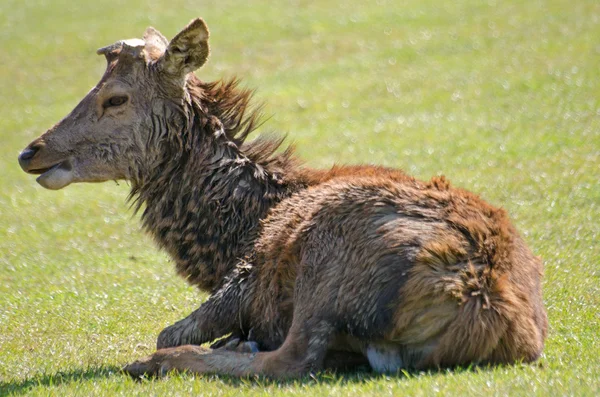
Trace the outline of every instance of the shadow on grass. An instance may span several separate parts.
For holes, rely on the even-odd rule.
[[[8,382],[0,382],[0,397],[11,394],[15,395],[22,394],[26,394],[36,387],[41,387],[56,386],[81,381],[106,378],[116,375],[122,374],[120,367],[114,366],[106,366],[102,367],[83,369],[76,369],[71,371],[59,372],[55,374],[39,374],[27,379]]]
[[[371,381],[394,378],[407,380],[424,376],[442,376],[447,373],[474,372],[487,370],[490,366],[472,366],[469,367],[423,371],[410,371],[402,370],[394,374],[382,374],[373,372],[366,368],[346,371],[326,371],[291,379],[277,380],[259,376],[242,378],[223,375],[198,375],[187,373],[172,373],[163,378],[141,378],[135,380],[142,383],[149,382],[160,382],[173,377],[179,377],[192,381],[221,382],[233,387],[266,387],[274,385],[281,386],[294,386],[328,384],[344,385],[365,383]],[[21,395],[28,394],[34,387],[52,387],[77,382],[108,378],[116,376],[130,379],[129,375],[125,374],[119,366],[104,366],[95,368],[79,369],[51,374],[39,374],[28,379],[9,382],[0,382],[0,396],[9,395]]]
[[[473,372],[486,369],[483,367],[469,367],[467,368],[459,368],[421,371],[415,370],[401,370],[395,373],[379,373],[371,371],[370,368],[365,368],[350,370],[327,370],[312,374],[305,375],[297,378],[279,379],[275,379],[258,375],[246,377],[238,377],[225,375],[207,374],[196,374],[188,373],[172,372],[163,377],[143,377],[134,380],[142,383],[151,382],[158,382],[174,378],[179,378],[191,381],[215,382],[233,387],[254,387],[263,388],[273,386],[301,386],[320,385],[327,384],[340,386],[362,384],[373,381],[394,379],[399,380],[407,380],[418,378],[424,376],[443,376],[448,373]]]
[[[355,370],[353,371],[341,371],[335,372],[325,371],[292,379],[278,380],[260,376],[247,377],[243,378],[223,375],[213,375],[209,374],[199,375],[187,373],[171,373],[163,378],[154,377],[134,379],[141,383],[166,381],[171,378],[180,377],[185,380],[223,383],[232,387],[267,387],[271,385],[288,386],[299,385],[336,384],[341,385],[362,383],[372,380],[380,379],[387,376],[364,370]],[[0,382],[0,396],[11,395],[25,395],[31,392],[36,387],[53,387],[72,383],[90,381],[114,377],[123,377],[123,379],[130,379],[129,375],[122,372],[120,367],[114,366],[101,367],[84,369],[75,369],[71,371],[63,371],[52,374],[39,374],[27,379],[8,382]],[[418,376],[417,374],[401,373],[389,376],[403,378]]]
[[[336,384],[361,383],[373,379],[381,378],[382,375],[366,371],[357,370],[353,371],[333,372],[326,371],[304,376],[299,378],[283,380],[277,380],[259,376],[242,378],[224,375],[215,375],[209,374],[199,375],[188,373],[171,373],[163,378],[153,377],[134,379],[141,383],[154,382],[161,382],[176,377],[192,381],[218,382],[227,384],[232,387],[244,387],[253,386],[262,387],[272,385],[298,385],[325,384],[329,383]],[[104,366],[95,368],[81,369],[76,369],[69,371],[61,371],[54,374],[39,374],[27,379],[4,382],[0,382],[0,396],[13,395],[27,395],[35,388],[54,387],[71,383],[91,381],[115,377],[120,377],[124,379],[132,379],[117,366]],[[401,373],[399,376],[404,377]]]
[[[403,369],[395,373],[380,373],[374,372],[368,367],[358,367],[361,369],[331,371],[327,370],[297,378],[283,379],[274,379],[261,376],[252,376],[243,378],[224,375],[213,375],[207,374],[199,375],[187,373],[170,373],[164,378],[153,377],[136,379],[141,382],[154,382],[176,377],[192,381],[218,382],[233,387],[258,387],[263,388],[271,386],[303,386],[308,385],[331,384],[341,386],[362,384],[373,381],[394,379],[401,381],[409,381],[423,377],[443,377],[449,374],[474,373],[484,372],[503,367],[520,368],[530,366],[526,364],[504,365],[472,365],[465,367],[453,367],[424,370]],[[541,362],[538,366],[542,366]]]

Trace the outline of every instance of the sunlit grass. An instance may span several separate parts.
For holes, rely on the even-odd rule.
[[[502,1],[372,1],[201,2],[173,0],[167,2],[129,1],[6,0],[0,3],[0,41],[3,53],[0,69],[0,289],[0,394],[155,395],[198,394],[397,395],[486,395],[598,395],[600,391],[600,251],[597,246],[600,233],[600,78],[600,3],[594,0]],[[212,59],[197,75],[206,80],[238,75],[264,99],[270,120],[263,129],[287,132],[308,165],[322,167],[336,163],[374,163],[400,167],[421,178],[444,173],[454,184],[475,191],[496,205],[505,207],[535,253],[543,257],[546,265],[544,292],[551,328],[544,357],[533,365],[381,376],[369,374],[322,374],[291,382],[240,380],[221,377],[174,376],[166,380],[137,383],[118,373],[121,365],[152,351],[157,334],[165,326],[190,313],[205,297],[178,279],[167,256],[156,250],[125,203],[127,184],[78,185],[57,192],[45,191],[19,169],[16,158],[21,149],[71,110],[103,73],[105,59],[94,55],[95,49],[123,38],[138,37],[151,24],[170,37],[195,16],[203,16],[211,29]]]

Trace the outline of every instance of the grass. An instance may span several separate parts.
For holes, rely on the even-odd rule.
[[[64,0],[5,0],[0,3],[0,41],[3,50],[0,77],[0,395],[184,395],[191,394],[400,395],[600,395],[600,222],[600,78],[600,4],[596,0],[498,1],[461,0],[450,2],[427,0],[385,1],[241,1],[197,2],[186,0],[152,1],[101,0],[76,2]],[[457,185],[479,193],[490,202],[505,207],[535,253],[545,260],[544,294],[550,321],[549,336],[543,358],[537,364],[383,376],[365,373],[321,374],[290,383],[215,377],[170,376],[167,380],[135,382],[118,372],[121,365],[152,351],[158,331],[195,309],[205,297],[179,279],[166,255],[156,250],[126,206],[127,184],[74,185],[57,192],[45,191],[19,169],[16,158],[21,149],[70,111],[102,74],[106,61],[94,55],[95,49],[123,38],[138,37],[151,24],[170,37],[197,15],[203,16],[211,29],[212,57],[198,75],[205,80],[240,74],[265,102],[272,117],[264,128],[288,133],[309,165],[325,168],[333,163],[375,163],[402,168],[423,179],[442,172]]]

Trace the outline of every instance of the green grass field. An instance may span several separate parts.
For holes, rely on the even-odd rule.
[[[600,76],[600,3],[596,0],[494,0],[318,1],[139,1],[3,0],[0,4],[0,280],[0,395],[175,395],[179,394],[252,395],[600,395]],[[207,80],[238,75],[267,103],[266,113],[272,117],[262,129],[287,132],[309,166],[326,167],[335,163],[373,163],[402,168],[421,179],[443,173],[456,185],[476,192],[492,203],[506,208],[529,245],[545,262],[544,295],[551,325],[544,355],[537,364],[383,376],[366,373],[321,374],[296,381],[242,380],[212,376],[172,376],[163,380],[136,382],[118,372],[121,365],[152,352],[159,330],[194,310],[205,297],[177,277],[167,255],[156,250],[125,203],[127,184],[74,185],[58,192],[46,191],[20,169],[16,158],[21,149],[69,112],[103,74],[106,60],[95,55],[95,49],[123,38],[140,37],[147,26],[152,24],[170,38],[193,17],[203,16],[211,29],[212,59],[197,75]]]

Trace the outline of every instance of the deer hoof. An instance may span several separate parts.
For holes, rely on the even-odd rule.
[[[226,343],[223,347],[224,350],[233,351],[241,353],[259,353],[259,348],[257,343],[253,341],[248,341],[240,342],[240,338],[234,338]]]
[[[164,376],[165,372],[159,362],[157,362],[155,355],[153,355],[141,359],[129,364],[122,368],[123,372],[129,375],[133,378],[138,379],[146,377],[153,377],[159,375]]]

